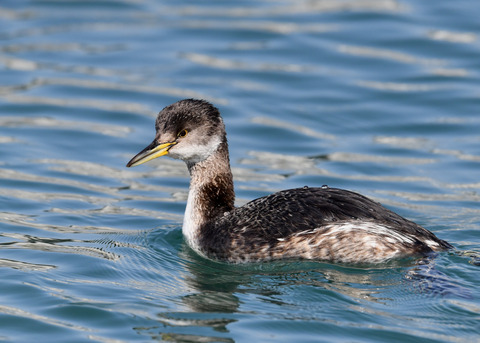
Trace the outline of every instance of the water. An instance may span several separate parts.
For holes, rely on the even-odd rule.
[[[479,131],[480,9],[474,1],[286,1],[188,2],[142,0],[68,1],[2,1],[0,5],[0,339],[5,341],[118,342],[146,341],[241,342],[252,340],[263,342],[479,342],[480,325],[479,274],[479,190],[480,136]],[[163,107],[181,98],[207,98],[221,109],[227,126],[238,204],[283,188],[326,185],[359,191],[426,227],[456,247],[456,252],[439,254],[435,259],[423,261],[398,261],[384,265],[356,267],[316,263],[281,263],[250,266],[231,266],[204,260],[190,251],[182,241],[181,227],[189,180],[184,164],[165,158],[129,170],[125,162],[152,140],[155,114]]]

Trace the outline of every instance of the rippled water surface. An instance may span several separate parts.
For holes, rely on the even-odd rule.
[[[182,1],[126,0],[83,1],[3,0],[0,5],[0,341],[122,342],[141,341],[196,342],[389,342],[475,342],[480,338],[480,204],[480,85],[480,8],[475,1],[349,0]],[[166,157],[132,169],[124,168],[127,161],[153,139],[155,115],[161,108],[181,98],[206,98],[221,109],[227,126],[238,204],[286,188],[327,185],[359,191],[422,225],[453,244],[457,250],[426,261],[399,261],[379,266],[359,267],[314,263],[282,263],[247,266],[226,265],[205,260],[192,253],[182,240],[181,227],[189,180],[184,164]]]

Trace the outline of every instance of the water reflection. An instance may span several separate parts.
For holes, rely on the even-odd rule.
[[[182,251],[181,258],[185,260],[190,259],[186,266],[189,273],[185,277],[186,282],[200,293],[182,298],[186,303],[193,306],[195,310],[210,309],[210,304],[216,304],[215,308],[223,307],[222,311],[228,313],[237,311],[240,302],[235,294],[255,294],[269,297],[275,295],[279,295],[288,290],[290,285],[299,285],[320,287],[326,290],[334,290],[350,297],[375,301],[381,300],[375,296],[376,291],[371,287],[392,286],[392,280],[382,279],[383,275],[373,272],[379,270],[398,268],[412,265],[412,262],[395,262],[385,266],[372,268],[345,267],[314,262],[287,261],[262,264],[238,265],[229,265],[206,260],[191,251],[187,246]],[[221,298],[229,300],[222,305],[219,298],[212,297],[212,293],[222,294]],[[257,284],[261,284],[263,288],[251,288]],[[402,278],[400,277],[396,282],[402,282]],[[262,283],[257,282],[262,279]],[[363,284],[366,288],[362,289]]]
[[[151,327],[139,327],[134,329],[143,336],[146,336],[155,341],[178,342],[224,342],[231,343],[236,341],[234,339],[215,336],[211,336],[191,334],[177,333],[169,332],[162,327],[158,326]],[[167,324],[162,324],[168,328],[172,327]],[[179,322],[184,322],[183,320],[179,320]],[[182,324],[178,327],[184,327]],[[206,325],[198,325],[202,327]]]
[[[284,314],[284,308],[295,309],[295,320],[322,320],[322,312],[308,310],[313,307],[326,306],[325,311],[331,306],[330,297],[340,307],[344,306],[355,312],[370,313],[383,317],[407,320],[403,315],[389,313],[387,309],[394,303],[401,301],[416,303],[414,298],[433,297],[441,297],[452,294],[469,297],[468,291],[436,268],[433,258],[412,259],[400,261],[393,261],[384,265],[363,267],[333,265],[314,262],[280,262],[251,265],[228,265],[207,260],[200,257],[184,244],[179,257],[184,268],[183,279],[191,290],[181,297],[182,304],[188,308],[188,312],[167,312],[158,314],[158,320],[169,329],[150,329],[168,335],[177,327],[187,328],[186,333],[199,327],[210,327],[214,331],[228,332],[230,324],[236,322],[236,313],[242,313],[242,304],[247,298],[250,303],[255,302],[256,306],[250,306],[249,314],[261,315],[267,312],[278,319],[290,314]],[[309,295],[306,299],[300,295],[302,288]],[[387,307],[383,310],[368,304],[377,304]],[[206,321],[204,313],[213,313]],[[209,340],[213,335],[207,335],[205,339]]]

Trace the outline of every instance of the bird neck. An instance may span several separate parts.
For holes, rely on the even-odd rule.
[[[200,230],[203,226],[230,211],[234,208],[235,193],[234,192],[233,177],[231,172],[229,160],[228,145],[225,137],[219,145],[215,152],[206,159],[202,161],[192,164],[187,164],[191,177],[188,198],[182,231],[191,247],[195,248],[198,247],[198,235]]]

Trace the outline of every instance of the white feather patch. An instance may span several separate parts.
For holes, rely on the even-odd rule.
[[[169,154],[170,157],[183,160],[190,163],[197,163],[202,161],[206,159],[214,153],[218,148],[221,142],[221,138],[217,136],[211,139],[206,145],[193,145],[187,144],[185,145],[179,144],[170,149]]]
[[[397,232],[393,230],[387,226],[372,222],[365,222],[360,221],[356,222],[340,223],[335,223],[325,226],[330,229],[325,235],[334,236],[340,232],[345,233],[356,231],[364,231],[369,234],[376,235],[380,235],[385,236],[388,241],[392,243],[396,242],[409,243],[414,243],[414,239],[407,234],[402,234]],[[297,233],[296,235],[310,234],[317,231],[325,229],[324,227],[313,230],[310,230]]]
[[[200,223],[200,219],[198,215],[195,210],[195,203],[197,195],[197,191],[196,187],[191,187],[189,191],[182,229],[182,232],[189,246],[194,250],[199,251],[199,247],[198,240],[197,236]]]

